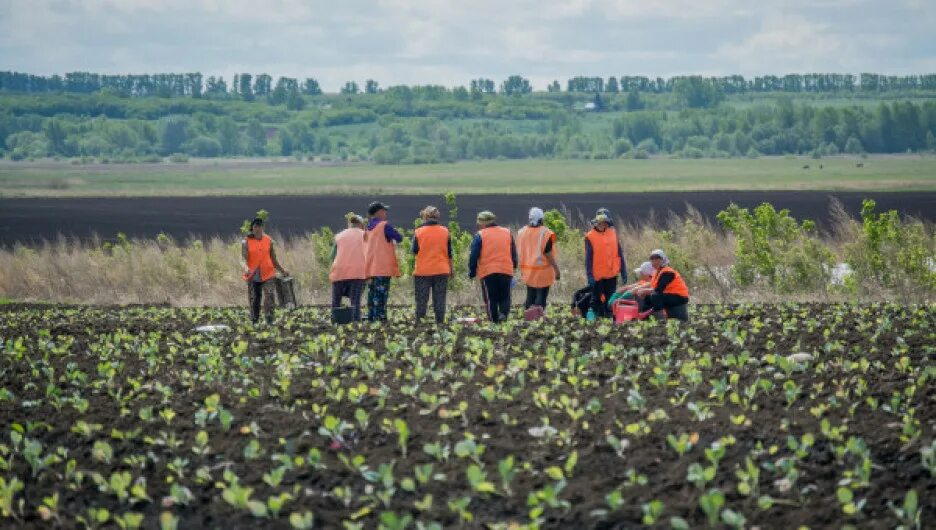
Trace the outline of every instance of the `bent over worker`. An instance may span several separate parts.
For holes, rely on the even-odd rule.
[[[275,292],[275,275],[277,271],[285,276],[289,276],[287,272],[278,262],[274,248],[274,242],[268,235],[264,234],[262,218],[255,218],[250,224],[250,232],[242,241],[242,256],[243,278],[247,283],[251,322],[255,324],[259,321],[261,302],[267,324],[273,324],[273,307]]]
[[[422,225],[415,230],[412,242],[412,250],[415,255],[414,286],[416,309],[416,320],[420,321],[425,317],[430,293],[432,298],[435,319],[437,323],[443,323],[445,319],[446,299],[448,281],[453,271],[451,242],[448,228],[440,224],[440,213],[437,207],[428,206],[421,211]]]
[[[667,317],[684,321],[688,321],[688,312],[689,292],[687,286],[679,273],[669,266],[669,260],[663,250],[658,249],[651,251],[650,260],[656,272],[651,281],[651,285],[640,290],[638,294],[646,296],[646,302],[656,312],[664,311]]]
[[[361,298],[366,278],[365,264],[364,220],[361,216],[354,214],[347,215],[348,227],[336,235],[332,256],[333,261],[329,276],[332,286],[332,301],[331,305],[332,309],[340,308],[344,297],[349,299],[352,309],[352,318],[355,322],[361,319]]]
[[[536,305],[545,308],[550,288],[556,280],[560,279],[561,274],[555,259],[556,247],[556,235],[548,228],[544,226],[544,213],[541,208],[535,207],[528,212],[529,223],[518,232],[516,241],[519,257],[519,263],[522,279],[528,289],[523,309]]]
[[[488,314],[494,324],[508,318],[510,308],[510,294],[513,274],[518,265],[516,245],[509,229],[497,225],[495,215],[489,211],[482,211],[477,215],[478,232],[472,240],[469,258],[469,279],[477,277],[481,280],[482,293]]]
[[[386,307],[390,288],[391,278],[400,276],[399,267],[395,250],[395,243],[402,242],[402,236],[387,220],[388,206],[380,202],[374,202],[369,205],[368,211],[369,221],[364,237],[365,241],[365,273],[369,281],[368,290],[368,321],[382,321],[387,319]]]
[[[592,289],[592,309],[597,317],[610,317],[611,313],[607,304],[617,287],[617,277],[619,273],[624,284],[627,280],[626,265],[621,244],[618,239],[616,231],[610,227],[610,219],[604,214],[598,214],[593,222],[593,227],[587,234],[585,238],[585,265],[588,282]]]

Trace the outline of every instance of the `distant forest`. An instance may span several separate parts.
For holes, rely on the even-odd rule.
[[[376,80],[346,82],[337,93],[324,93],[317,80],[238,73],[228,84],[223,78],[199,74],[107,75],[79,72],[50,76],[0,71],[0,154],[13,160],[55,157],[121,162],[139,162],[196,157],[271,156],[374,162],[384,164],[453,162],[457,160],[503,158],[646,158],[656,155],[694,158],[802,154],[816,155],[919,152],[936,149],[936,74],[899,76],[871,74],[799,74],[745,78],[741,76],[652,78],[639,76],[573,77],[535,92],[528,79],[515,74],[499,82],[482,78],[452,89],[437,85],[381,87]]]

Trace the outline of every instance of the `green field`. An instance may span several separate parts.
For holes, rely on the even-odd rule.
[[[936,191],[936,156],[905,156],[841,157],[821,159],[776,157],[755,159],[539,160],[463,162],[448,164],[394,166],[365,164],[330,166],[306,162],[260,159],[234,160],[196,160],[188,163],[72,165],[64,162],[0,163],[0,193],[4,197],[193,196],[263,194],[437,194],[451,191],[462,194],[481,193],[569,193],[727,190]]]

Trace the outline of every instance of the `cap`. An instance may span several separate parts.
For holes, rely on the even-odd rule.
[[[373,201],[368,207],[368,215],[372,216],[376,214],[379,210],[389,210],[389,206],[379,201]]]
[[[486,210],[481,212],[477,216],[477,221],[480,223],[490,223],[495,221],[496,217],[494,213],[490,211]]]

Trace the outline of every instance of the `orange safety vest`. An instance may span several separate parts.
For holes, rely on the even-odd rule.
[[[367,278],[380,277],[399,277],[400,273],[394,244],[386,239],[384,228],[387,221],[381,221],[371,230],[366,231],[364,236],[365,246],[365,273]]]
[[[513,264],[511,252],[512,237],[509,229],[498,226],[490,226],[479,231],[482,244],[477,269],[477,276],[482,279],[494,273],[513,275]]]
[[[586,236],[592,247],[592,276],[596,281],[614,278],[620,274],[621,268],[621,260],[618,253],[619,245],[616,231],[610,227],[603,232],[600,232],[594,229],[590,230]]]
[[[419,250],[416,254],[414,276],[425,276],[446,275],[451,273],[450,262],[448,252],[449,232],[446,227],[437,224],[421,226],[415,230],[415,236]]]
[[[679,273],[670,267],[664,266],[659,269],[654,276],[651,282],[651,286],[656,289],[659,282],[660,275],[665,272],[671,272],[674,276],[673,280],[663,289],[663,294],[672,294],[681,296],[687,298],[689,297],[688,289],[684,281],[681,277]]]
[[[544,226],[526,226],[519,231],[516,244],[519,257],[520,268],[523,280],[526,285],[533,288],[550,287],[555,281],[555,272],[546,258],[545,249],[548,242],[552,241],[553,247],[550,251],[550,256],[555,257],[555,234],[549,229]]]
[[[276,273],[271,254],[272,239],[268,235],[264,234],[259,240],[251,236],[245,238],[247,246],[247,257],[246,262],[247,266],[250,271],[248,275],[245,275],[245,280],[251,280],[254,276],[257,269],[259,268],[261,281],[266,281],[273,277]]]
[[[329,278],[331,282],[347,280],[362,280],[366,279],[365,268],[365,253],[364,230],[359,228],[347,228],[335,236],[336,254],[330,270]]]

